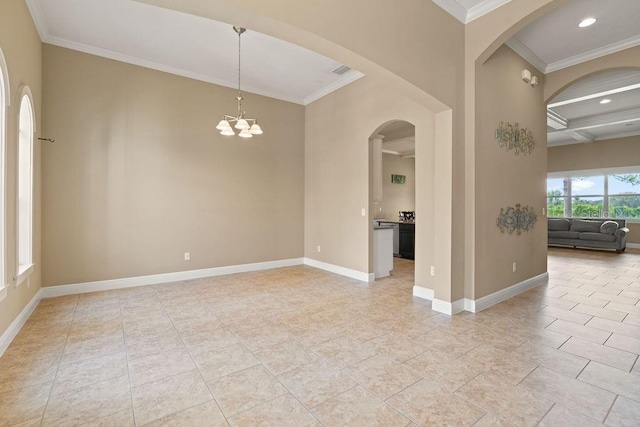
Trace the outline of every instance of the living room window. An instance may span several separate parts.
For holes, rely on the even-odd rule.
[[[17,228],[17,256],[18,260],[17,281],[18,285],[24,281],[32,271],[33,263],[32,238],[33,220],[33,147],[35,127],[34,111],[29,88],[25,86],[21,92],[19,116],[18,167],[18,205]]]
[[[555,173],[547,181],[547,208],[549,217],[580,217],[640,219],[640,173],[617,172],[612,170],[598,175],[569,176],[559,177]]]

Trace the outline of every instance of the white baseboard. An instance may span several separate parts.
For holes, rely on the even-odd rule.
[[[640,244],[634,243],[628,243],[627,242],[626,247],[633,249],[640,249]]]
[[[358,280],[368,283],[372,283],[375,279],[374,273],[367,273],[331,264],[319,261],[309,258],[304,257],[304,264],[309,266],[327,271]]]
[[[44,287],[41,290],[43,298],[77,294],[109,290],[180,281],[231,274],[257,271],[304,264],[303,258],[290,259],[239,265],[211,268],[144,276],[63,285]]]
[[[434,290],[429,288],[426,288],[415,285],[413,288],[413,296],[431,301],[433,301],[435,296],[434,295]]]
[[[544,273],[525,280],[509,287],[475,300],[469,299],[464,299],[464,310],[475,313],[513,297],[521,293],[545,283],[548,281],[548,272]]]
[[[42,298],[42,290],[39,290],[15,319],[0,337],[0,356],[2,356],[13,340],[17,335],[32,313]]]
[[[464,300],[462,299],[455,301],[451,303],[446,301],[440,300],[434,298],[432,302],[432,310],[445,314],[450,315],[454,315],[463,311],[464,311],[465,307]]]

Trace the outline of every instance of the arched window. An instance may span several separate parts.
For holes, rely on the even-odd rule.
[[[20,92],[20,104],[19,117],[17,177],[18,184],[17,205],[17,259],[18,263],[17,270],[17,284],[22,283],[29,275],[33,269],[33,160],[33,154],[35,123],[35,119],[31,93],[25,85]]]
[[[9,76],[5,60],[1,48],[0,50],[0,300],[4,299],[7,294],[7,284],[5,264],[6,232],[5,234],[5,183],[6,169],[5,158],[6,136],[6,116],[10,98],[9,81]]]

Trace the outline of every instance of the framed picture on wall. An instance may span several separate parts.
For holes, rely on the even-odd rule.
[[[395,184],[405,184],[406,182],[406,176],[404,175],[398,175],[392,174],[391,177],[391,182]]]

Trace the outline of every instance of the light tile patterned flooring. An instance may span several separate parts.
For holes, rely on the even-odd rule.
[[[549,260],[550,282],[480,313],[449,317],[432,312],[429,302],[411,298],[412,262],[398,259],[393,276],[368,285],[308,267],[295,267],[185,282],[43,300],[0,361],[0,426],[17,425],[30,426],[235,425],[455,425],[500,426],[504,425],[587,426],[605,424],[613,426],[640,425],[640,255],[551,248]]]

